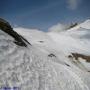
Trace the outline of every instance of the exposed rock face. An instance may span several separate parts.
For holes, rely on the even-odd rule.
[[[15,39],[14,43],[20,46],[25,46],[26,48],[28,42],[29,45],[30,43],[28,41],[16,32],[15,32],[11,26],[8,22],[1,18],[0,19],[0,29],[11,36]]]
[[[71,55],[67,56],[70,58],[73,57],[77,60],[80,58],[84,59],[88,62],[90,62],[90,56],[85,55],[77,53],[72,53],[72,57]]]

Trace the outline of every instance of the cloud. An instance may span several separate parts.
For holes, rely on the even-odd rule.
[[[68,27],[68,25],[64,25],[64,24],[59,23],[55,25],[54,25],[48,29],[48,31],[53,32],[58,32],[66,30]]]
[[[67,0],[68,6],[69,9],[73,10],[77,9],[81,2],[81,0]]]

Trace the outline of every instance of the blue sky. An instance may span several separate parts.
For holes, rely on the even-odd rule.
[[[75,21],[79,21],[79,22],[84,20],[90,18],[90,0],[0,0],[0,17],[2,17],[9,21],[12,25],[16,25],[27,28],[35,28],[40,29],[46,31],[47,31],[48,28],[58,23],[70,23]]]

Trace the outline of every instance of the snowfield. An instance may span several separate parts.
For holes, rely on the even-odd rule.
[[[70,29],[62,31],[61,30],[57,32],[57,31],[44,32],[37,30],[32,30],[19,27],[13,29],[25,38],[32,44],[30,45],[27,46],[29,47],[24,47],[16,45],[13,41],[15,39],[4,32],[0,30],[0,87],[2,88],[7,86],[10,87],[19,87],[20,90],[90,90],[90,44],[90,20],[88,20]]]

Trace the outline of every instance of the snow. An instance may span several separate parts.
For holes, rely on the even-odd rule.
[[[23,47],[19,46],[14,43],[13,42],[14,39],[12,37],[1,31],[0,32],[0,77],[0,86],[5,87],[3,86],[8,86],[12,87],[16,86],[20,88],[22,90],[90,90],[90,71],[90,63],[88,63],[84,60],[81,58],[78,60],[82,63],[77,62],[79,61],[73,62],[73,58],[69,59],[68,56],[75,52],[84,54],[85,55],[90,55],[90,37],[89,39],[90,32],[89,28],[90,26],[88,26],[90,24],[88,20],[88,24],[86,23],[87,21],[85,21],[85,22],[78,25],[79,26],[74,27],[71,29],[60,32],[45,32],[38,30],[34,29],[34,30],[19,27],[13,29],[16,31],[29,41],[32,45],[33,46]],[[55,56],[51,57],[49,56],[49,54],[53,54]]]
[[[59,24],[54,25],[48,29],[48,31],[53,32],[58,32],[66,30],[66,29],[70,27],[68,25],[57,23]]]
[[[87,20],[79,26],[83,27],[82,28],[90,29],[90,19]]]

